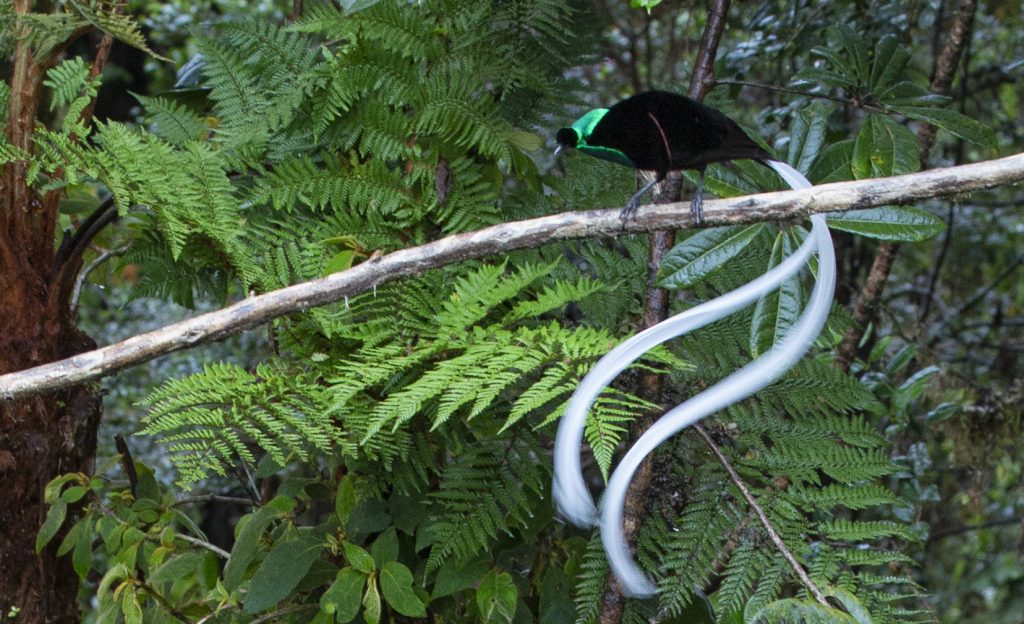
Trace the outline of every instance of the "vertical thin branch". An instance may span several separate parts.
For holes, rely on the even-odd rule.
[[[693,429],[699,434],[712,451],[757,517],[767,533],[772,542],[781,553],[802,583],[816,600],[827,607],[829,606],[822,592],[810,578],[806,571],[786,545],[768,518],[766,513],[760,505],[721,449],[701,424],[693,424]]]
[[[689,96],[701,100],[714,82],[713,66],[731,0],[710,0],[708,6],[708,20],[704,30],[689,89]],[[663,258],[674,245],[675,231],[659,230],[651,233],[649,243],[647,289],[640,329],[646,329],[668,318],[670,301],[668,291],[656,287],[657,273]],[[634,543],[645,514],[647,499],[653,476],[653,461],[649,457],[638,469],[633,479],[625,504],[623,529],[629,542]],[[617,581],[609,574],[599,622],[603,624],[618,624],[622,619],[625,602]],[[678,172],[671,172],[655,194],[655,203],[679,202],[682,177]],[[640,379],[640,395],[654,403],[660,402],[664,381],[660,374],[644,372]],[[635,423],[632,434],[634,440],[644,433],[651,425],[653,418],[649,415]]]
[[[857,355],[857,350],[867,324],[874,316],[874,311],[900,246],[896,243],[885,242],[880,245],[866,281],[852,313],[854,324],[846,333],[837,352],[836,362],[847,371]],[[930,87],[932,92],[944,95],[949,93],[960,59],[972,33],[977,0],[960,0],[950,24],[942,50],[936,59]],[[926,164],[934,143],[935,127],[929,124],[922,124],[918,131],[918,140],[920,160],[923,168],[927,168]]]

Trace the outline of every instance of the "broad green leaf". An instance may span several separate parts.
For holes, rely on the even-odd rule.
[[[764,606],[754,613],[748,612],[744,614],[744,622],[751,624],[775,624],[785,622],[817,622],[833,624],[869,624],[864,622],[860,622],[841,610],[823,605],[811,598],[804,599],[788,598],[775,601]],[[748,605],[754,604],[752,600]]]
[[[827,131],[827,110],[820,106],[811,106],[810,108],[800,111],[794,118],[787,158],[787,162],[799,171],[806,173],[815,161],[824,143]]]
[[[778,291],[770,293],[756,302],[754,309],[750,339],[750,347],[752,355],[756,356],[766,352],[789,332],[799,317],[803,298],[802,284],[797,273],[784,281]],[[793,244],[788,232],[780,232],[773,246],[766,271],[776,266],[793,252]]]
[[[909,118],[927,122],[952,134],[957,137],[985,147],[994,147],[996,143],[995,133],[992,128],[958,112],[946,109],[918,106],[889,105],[890,109]]]
[[[389,561],[383,565],[380,575],[380,584],[385,601],[394,609],[401,614],[410,617],[422,617],[426,615],[425,607],[412,589],[413,576],[407,567],[396,561]]]
[[[801,70],[796,76],[797,80],[828,84],[834,86],[855,88],[857,84],[854,67],[841,55],[827,48],[821,46],[813,48],[810,52],[827,60],[833,65],[835,71],[812,67]]]
[[[399,544],[395,527],[390,527],[382,533],[381,533],[371,546],[370,553],[378,569],[381,569],[385,563],[397,560],[399,552]]]
[[[319,603],[322,609],[334,614],[336,624],[346,624],[354,619],[359,609],[364,586],[368,576],[352,568],[344,568],[338,572],[334,582],[322,596]]]
[[[518,592],[510,573],[499,573],[493,568],[483,577],[477,590],[476,600],[483,622],[495,622],[501,624],[510,624],[515,613]]]
[[[361,572],[368,574],[375,569],[375,563],[372,557],[366,550],[359,546],[350,542],[344,542],[343,545],[345,556],[351,566]]]
[[[73,486],[60,493],[60,500],[69,504],[76,503],[82,499],[82,498],[89,489],[84,486]]]
[[[324,545],[321,539],[311,536],[305,536],[295,540],[277,543],[261,564],[251,580],[245,602],[244,613],[249,614],[257,613],[272,607],[288,596],[308,571],[315,560],[319,557]]]
[[[66,516],[67,508],[67,504],[62,501],[57,501],[52,504],[41,527],[37,535],[35,547],[37,553],[40,553],[56,534],[63,523]]]
[[[278,511],[268,505],[245,517],[239,522],[240,527],[228,561],[224,570],[224,585],[229,592],[235,590],[241,582],[249,565],[253,560],[259,548],[259,542],[264,531],[278,516]]]
[[[821,184],[840,181],[845,181],[853,179],[851,164],[853,158],[854,144],[854,139],[846,139],[829,145],[824,148],[807,173],[807,177],[816,184]]]
[[[57,500],[64,485],[74,480],[78,479],[79,475],[76,473],[68,473],[54,478],[44,487],[44,501],[47,503],[53,503]]]
[[[851,166],[855,179],[889,176],[917,171],[920,167],[918,146],[916,138],[910,130],[879,115],[870,115],[861,128],[855,141]]]
[[[544,574],[540,590],[540,599],[538,624],[560,624],[575,621],[576,611],[572,597],[572,585],[562,569],[556,566],[548,566]]]
[[[347,249],[339,252],[332,257],[325,266],[321,274],[323,276],[325,276],[351,268],[357,252],[351,249]]]
[[[870,52],[868,48],[866,39],[849,27],[844,24],[839,26],[833,31],[837,39],[845,49],[849,70],[859,85],[866,85],[870,75]]]
[[[857,624],[873,624],[873,621],[867,608],[860,602],[856,596],[846,590],[840,588],[833,587],[826,589],[825,594],[839,601],[847,612]]]
[[[371,581],[367,586],[362,602],[364,609],[364,617],[366,624],[380,624],[382,608],[380,595],[378,591],[376,583]]]
[[[939,366],[928,366],[914,373],[897,388],[893,400],[893,405],[899,413],[903,413],[910,404],[921,396],[934,375],[940,372]]]
[[[82,526],[83,522],[78,522],[71,527],[65,535],[57,551],[57,556],[64,556],[73,549],[79,533],[82,531]]]
[[[929,239],[944,229],[945,225],[943,221],[930,213],[915,207],[903,207],[887,206],[876,208],[838,213],[827,217],[828,224],[831,228],[877,239],[900,242],[917,242]]]
[[[877,96],[880,91],[895,83],[901,76],[906,65],[910,58],[910,54],[899,45],[895,37],[891,35],[886,35],[880,39],[876,45],[868,85],[869,89]]]
[[[358,500],[351,476],[347,475],[339,482],[335,498],[335,512],[341,525],[344,526],[347,521],[358,504]]]
[[[962,408],[961,404],[953,402],[943,402],[928,412],[925,417],[925,421],[929,424],[938,424],[944,422],[961,412]]]
[[[124,592],[122,598],[122,612],[124,616],[125,624],[142,624],[142,609],[137,596],[135,592],[129,589]]]
[[[764,224],[756,224],[744,227],[740,226],[703,229],[673,248],[666,256],[659,271],[659,285],[664,288],[675,289],[689,287],[701,281],[718,268],[741,253],[763,228]]]
[[[157,582],[172,581],[195,574],[199,567],[202,563],[204,558],[202,553],[193,551],[189,551],[169,559],[150,574],[148,579],[152,582]]]
[[[456,557],[447,560],[438,571],[431,597],[435,599],[450,595],[470,587],[478,581],[487,571],[490,567],[489,561],[484,559],[468,562]]]
[[[72,565],[76,572],[82,580],[85,580],[92,566],[92,561],[93,549],[92,545],[94,537],[93,529],[94,523],[94,516],[88,515],[76,525],[82,527],[78,534],[72,555]]]

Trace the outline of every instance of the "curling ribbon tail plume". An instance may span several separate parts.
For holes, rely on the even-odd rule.
[[[658,445],[691,424],[753,394],[777,379],[799,360],[820,332],[828,316],[835,285],[835,259],[831,238],[823,216],[811,216],[811,234],[790,257],[766,273],[745,285],[715,299],[685,311],[628,339],[603,357],[583,380],[571,399],[559,426],[554,451],[554,498],[558,510],[573,524],[586,527],[600,522],[602,538],[611,568],[628,596],[647,596],[656,593],[656,587],[635,564],[622,531],[623,508],[629,485],[638,466]],[[623,370],[656,345],[704,326],[746,307],[775,289],[804,266],[814,250],[818,256],[818,276],[808,306],[790,332],[768,352],[715,385],[671,410],[642,435],[622,460],[609,481],[600,515],[582,477],[580,453],[587,413],[601,391]],[[787,164],[776,161],[764,161],[794,189],[811,187],[805,177]]]

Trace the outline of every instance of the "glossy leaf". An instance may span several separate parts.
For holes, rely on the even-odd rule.
[[[374,570],[376,566],[373,558],[366,550],[359,546],[350,542],[345,542],[343,545],[345,556],[351,566],[361,572],[368,574]]]
[[[875,94],[898,81],[902,75],[905,67],[910,58],[910,54],[898,44],[896,37],[889,34],[880,39],[876,45],[868,82],[869,89]]]
[[[399,550],[399,544],[395,527],[390,527],[378,536],[371,547],[370,553],[378,569],[381,569],[386,562],[394,561],[398,558]]]
[[[807,173],[807,177],[816,184],[821,184],[840,181],[845,181],[853,179],[851,164],[853,158],[854,144],[854,139],[846,139],[826,146],[821,152]]]
[[[985,147],[994,147],[996,143],[995,133],[992,128],[960,113],[952,110],[938,108],[917,106],[890,105],[889,108],[909,118],[929,123],[950,133],[957,137]]]
[[[346,624],[354,619],[360,607],[363,590],[368,576],[352,568],[344,568],[338,572],[334,582],[320,598],[320,605],[322,609],[334,614],[334,621],[338,624]]]
[[[63,523],[66,516],[67,508],[67,504],[62,501],[57,501],[50,506],[45,519],[37,534],[35,548],[37,553],[41,552],[44,547],[52,540]]]
[[[223,578],[226,589],[231,592],[240,584],[246,571],[259,549],[259,541],[264,531],[278,515],[277,511],[268,505],[261,508],[243,519],[244,523],[238,531],[229,559],[225,567]]]
[[[783,282],[779,289],[758,300],[754,308],[749,348],[754,357],[767,351],[787,334],[798,319],[802,309],[803,289],[798,273]],[[775,267],[793,251],[793,245],[788,232],[780,232],[775,242],[765,271]]]
[[[367,586],[362,602],[364,609],[364,617],[366,624],[379,624],[381,620],[382,607],[380,594],[378,591],[376,583],[370,582]]]
[[[251,580],[245,602],[244,612],[250,615],[272,607],[288,596],[309,570],[314,561],[319,557],[324,545],[320,539],[312,536],[306,536],[295,540],[277,543],[261,564]]]
[[[385,600],[391,607],[401,614],[410,617],[422,617],[426,615],[425,607],[413,590],[413,576],[407,567],[396,561],[390,561],[384,564],[380,574],[381,589]]]
[[[515,614],[518,591],[511,576],[507,573],[500,573],[492,568],[482,579],[477,590],[476,600],[483,622],[495,622],[501,624],[509,624]]]
[[[354,487],[353,479],[349,476],[346,476],[340,480],[335,497],[335,512],[341,525],[344,526],[359,503]]]
[[[701,281],[718,268],[741,253],[763,228],[763,223],[747,226],[741,226],[705,229],[693,235],[672,249],[664,258],[659,274],[659,285],[665,288],[674,289],[689,287]]]
[[[433,588],[432,598],[435,599],[453,594],[470,587],[474,584],[486,573],[490,566],[489,561],[482,559],[476,561],[466,562],[458,558],[450,558],[439,568]]]
[[[943,221],[930,213],[915,207],[900,207],[889,206],[876,208],[838,213],[827,217],[830,228],[877,239],[900,242],[917,242],[929,239],[944,229],[945,225]]]
[[[917,171],[920,167],[918,146],[916,138],[907,128],[878,115],[870,115],[862,126],[855,141],[851,165],[854,178],[859,179],[889,176]]]
[[[799,171],[806,173],[817,158],[825,141],[827,130],[827,119],[828,115],[826,109],[820,106],[813,106],[797,113],[793,119],[793,125],[790,135],[790,143],[786,161]]]

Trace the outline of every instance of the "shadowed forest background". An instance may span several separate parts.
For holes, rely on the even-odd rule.
[[[649,319],[648,236],[565,242],[435,269],[342,302],[295,313],[218,343],[168,355],[92,384],[0,405],[0,623],[45,622],[666,622],[1019,622],[1024,608],[1024,488],[1021,484],[1024,198],[1019,185],[834,218],[839,274],[834,311],[813,352],[775,385],[707,420],[705,427],[831,605],[816,604],[771,542],[704,439],[689,430],[659,450],[638,507],[637,558],[659,583],[659,599],[634,602],[616,594],[596,535],[564,525],[552,510],[550,447],[561,408],[592,363]],[[573,154],[553,157],[554,133],[588,110],[652,88],[687,94],[710,20],[706,3],[582,1],[17,2],[0,6],[0,91],[6,139],[1,143],[0,374],[103,346],[246,297],[341,271],[383,253],[486,226],[564,211],[621,207],[637,186],[633,170]],[[700,73],[701,96],[816,184],[894,175],[1024,152],[1024,4],[1014,0],[859,1],[708,3],[723,18],[720,44]],[[601,397],[586,435],[588,472],[598,489],[622,447],[650,419],[766,351],[794,318],[811,288],[795,279],[757,306],[652,352]],[[707,300],[759,275],[800,244],[805,226],[791,222],[679,232],[686,274],[661,273],[671,313]],[[705,191],[723,198],[784,187],[765,168],[742,162],[709,169]],[[686,173],[681,196],[687,200],[697,178]]]

